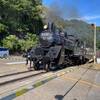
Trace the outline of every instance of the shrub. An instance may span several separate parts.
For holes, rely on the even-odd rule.
[[[21,52],[25,51],[31,47],[35,46],[38,42],[38,39],[36,35],[35,34],[27,33],[26,38],[24,39],[19,39],[14,35],[10,35],[5,38],[5,40],[4,38],[2,42],[4,47],[5,47],[10,49],[11,53],[17,53],[15,52],[19,53],[23,53]]]
[[[8,36],[4,39],[3,40],[3,46],[10,49],[11,50],[17,50],[18,42],[18,38],[14,35],[10,35]]]

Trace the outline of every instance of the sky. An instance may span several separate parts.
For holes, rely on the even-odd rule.
[[[43,0],[43,5],[47,6],[47,7],[59,10],[59,15],[65,19],[80,19],[85,21],[91,24],[92,23],[94,23],[98,26],[100,26],[100,0]]]

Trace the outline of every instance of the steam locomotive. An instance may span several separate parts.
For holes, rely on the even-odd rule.
[[[85,54],[86,54],[84,42],[79,39],[76,37],[72,35],[68,35],[67,32],[62,31],[57,28],[54,27],[54,25],[53,23],[49,29],[46,25],[44,28],[44,32],[43,30],[39,35],[39,44],[35,47],[34,47],[30,50],[30,54],[29,59],[33,62],[33,66],[35,70],[37,70],[41,68],[44,68],[46,71],[53,70],[59,67],[60,68],[64,67],[65,66],[80,64],[81,64],[85,63],[87,59],[85,58]],[[30,66],[31,68],[31,63]]]

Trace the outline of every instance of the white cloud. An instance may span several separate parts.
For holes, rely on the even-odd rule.
[[[84,16],[80,18],[77,19],[85,20],[89,20],[100,19],[100,15],[96,15],[98,16]]]
[[[74,17],[70,18],[72,17],[68,18],[69,20],[74,19],[82,20],[87,21],[95,20],[96,19],[100,19],[100,15],[97,15],[93,16],[83,16],[78,18],[77,16],[76,18]]]

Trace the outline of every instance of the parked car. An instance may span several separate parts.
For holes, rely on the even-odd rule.
[[[0,47],[0,58],[7,58],[9,55],[9,49],[2,47]]]

